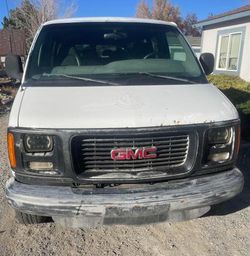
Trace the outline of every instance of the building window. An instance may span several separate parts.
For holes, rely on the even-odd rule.
[[[240,32],[236,32],[238,33],[233,33],[222,35],[220,36],[219,41],[219,51],[217,63],[217,69],[219,70],[238,71],[239,62],[239,58],[241,43],[242,33]]]

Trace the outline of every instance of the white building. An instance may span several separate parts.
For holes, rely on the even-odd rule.
[[[196,37],[192,36],[186,36],[186,37],[188,41],[192,47],[193,50],[199,59],[201,52],[201,37],[199,36]]]
[[[250,82],[250,5],[248,5],[219,15],[213,16],[205,20],[197,22],[196,26],[202,28],[202,36],[201,51],[202,53],[207,52],[213,53],[215,57],[215,65],[214,74],[222,73],[225,74],[237,75]]]

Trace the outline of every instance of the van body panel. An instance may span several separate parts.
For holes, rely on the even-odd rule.
[[[122,86],[106,86],[76,87],[72,86],[66,87],[56,87],[52,86],[40,87],[27,87],[20,109],[19,118],[19,127],[44,128],[68,128],[72,129],[83,128],[115,128],[138,127],[165,126],[216,122],[237,119],[238,115],[235,109],[225,96],[219,93],[215,87],[209,84],[182,85]]]

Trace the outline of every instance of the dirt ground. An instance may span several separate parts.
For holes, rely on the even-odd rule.
[[[174,223],[168,223],[135,227],[136,226],[116,226],[104,227],[96,229],[65,229],[52,223],[30,226],[24,226],[16,223],[14,219],[14,212],[7,204],[4,197],[4,186],[9,174],[8,173],[6,147],[5,141],[8,116],[0,116],[0,168],[1,173],[0,178],[0,256],[29,255],[87,255],[91,256],[100,255],[122,255],[137,256],[158,255],[199,256],[212,255],[227,256],[250,255],[250,145],[243,144],[238,164],[245,176],[246,183],[243,193],[230,201],[217,206],[210,211],[205,217],[186,222]]]

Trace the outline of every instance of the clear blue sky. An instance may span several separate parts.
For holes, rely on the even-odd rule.
[[[75,0],[78,7],[78,9],[75,16],[129,16],[127,17],[135,16],[137,6],[140,0]],[[179,6],[181,10],[182,16],[184,16],[188,13],[196,13],[199,19],[206,19],[209,13],[217,14],[248,4],[250,4],[250,0],[205,0],[201,1],[195,0],[172,0],[171,2],[175,5]],[[2,21],[2,18],[7,15],[6,5],[5,4],[6,0],[0,0],[0,21]],[[21,0],[7,0],[10,9],[15,8],[19,4]],[[67,0],[58,0],[63,2],[67,4]],[[146,1],[151,2],[150,0]]]

